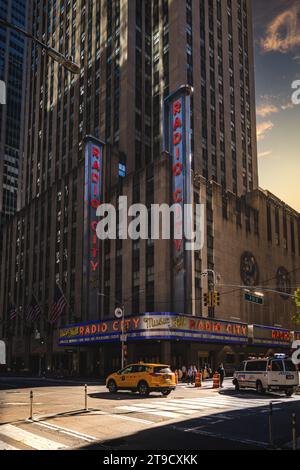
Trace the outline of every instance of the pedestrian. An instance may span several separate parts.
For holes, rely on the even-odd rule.
[[[223,363],[220,363],[218,368],[217,371],[220,376],[220,387],[223,388],[223,383],[225,376],[226,376],[224,367]]]
[[[188,384],[191,384],[193,379],[193,368],[191,365],[188,370]]]
[[[194,365],[193,370],[193,383],[197,382],[196,381],[196,377],[197,377],[198,370],[196,365]]]
[[[182,382],[183,377],[183,373],[181,368],[179,368],[178,373],[178,378],[179,382]]]
[[[182,380],[185,384],[187,377],[187,369],[185,365],[183,365],[182,367],[182,371],[183,377],[182,375]]]

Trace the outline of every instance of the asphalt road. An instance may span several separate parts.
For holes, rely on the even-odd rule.
[[[292,440],[291,414],[295,413],[297,418],[297,434],[300,438],[300,394],[290,398],[277,395],[258,396],[255,392],[235,392],[229,379],[222,390],[213,390],[211,382],[206,382],[201,390],[191,386],[181,385],[167,398],[155,393],[148,398],[141,398],[136,394],[121,392],[115,395],[108,394],[104,386],[93,382],[88,383],[87,396],[88,412],[85,408],[84,382],[23,378],[0,377],[0,450],[29,450],[36,449],[65,450],[69,449],[96,450],[191,450],[218,449],[218,450],[288,448]],[[269,433],[269,403],[273,401],[273,413],[272,424],[273,446],[270,446]],[[33,420],[28,420],[30,413],[29,395],[33,390]]]

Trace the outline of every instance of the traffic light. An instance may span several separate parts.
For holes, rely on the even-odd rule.
[[[295,293],[295,302],[297,307],[300,307],[300,288],[296,290]]]
[[[213,300],[212,304],[213,307],[220,306],[220,293],[218,292],[213,292],[212,294]]]
[[[210,305],[210,293],[205,293],[203,296],[204,307],[209,307]]]

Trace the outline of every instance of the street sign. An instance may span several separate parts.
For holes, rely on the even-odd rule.
[[[125,334],[121,335],[120,334],[120,338],[121,342],[127,342],[127,335]]]
[[[300,288],[296,290],[295,293],[295,302],[297,307],[300,307]]]
[[[115,318],[119,319],[123,317],[123,309],[121,308],[116,308],[115,311]]]
[[[245,293],[245,300],[252,303],[259,305],[263,305],[264,304],[264,300],[263,297],[259,297],[249,293]]]

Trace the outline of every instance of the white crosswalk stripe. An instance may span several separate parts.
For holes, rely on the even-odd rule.
[[[19,443],[24,444],[29,447],[38,450],[58,450],[68,448],[65,445],[46,438],[25,430],[19,427],[8,424],[0,425],[0,437],[6,437],[16,442],[16,446],[18,442]],[[1,441],[3,446],[7,447],[6,451],[7,450],[16,450],[14,449],[9,449],[5,443],[6,442]]]
[[[234,411],[246,411],[253,412],[254,409],[261,413],[268,412],[269,404],[272,400],[276,410],[276,406],[286,402],[285,400],[278,397],[271,398],[271,397],[262,398],[253,396],[253,398],[238,394],[233,396],[216,395],[212,397],[199,397],[183,399],[172,399],[156,401],[149,403],[138,403],[128,406],[119,406],[114,409],[121,417],[123,413],[143,414],[159,416],[165,418],[173,419],[182,417],[196,415],[204,417],[213,414],[214,410],[220,417],[222,412],[225,418],[227,413]],[[296,400],[299,400],[297,396]]]
[[[12,451],[21,450],[17,448],[10,445],[3,441],[0,441],[0,451],[4,450],[5,451]]]

